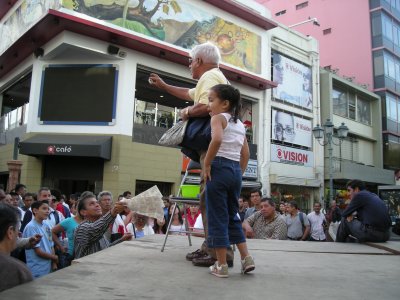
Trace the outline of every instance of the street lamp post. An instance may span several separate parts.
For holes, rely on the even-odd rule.
[[[318,123],[313,129],[313,134],[316,139],[320,145],[324,146],[328,146],[329,164],[329,201],[331,202],[333,199],[333,144],[340,146],[344,138],[346,138],[348,134],[349,130],[347,126],[343,123],[338,127],[337,131],[339,139],[339,144],[335,144],[333,140],[334,126],[330,119],[327,119],[325,123],[322,128]],[[320,142],[323,138],[325,141]]]

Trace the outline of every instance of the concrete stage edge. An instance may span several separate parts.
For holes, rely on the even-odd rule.
[[[400,256],[393,254],[400,250],[400,242],[391,242],[380,244],[383,248],[372,245],[262,240],[248,240],[248,247],[255,259],[256,269],[252,274],[240,275],[240,260],[238,251],[235,252],[234,267],[229,269],[230,278],[222,279],[208,274],[208,268],[194,267],[190,262],[185,260],[186,253],[197,249],[202,242],[201,238],[192,237],[193,247],[189,246],[187,236],[169,236],[164,253],[160,252],[164,236],[155,235],[123,243],[78,260],[71,266],[31,282],[0,293],[0,299],[30,299],[70,300],[89,299],[183,299],[187,300],[202,299],[283,299],[291,300],[360,299],[400,300]]]

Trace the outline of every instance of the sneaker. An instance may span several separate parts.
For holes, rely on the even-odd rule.
[[[186,260],[191,261],[194,259],[200,258],[206,256],[208,256],[206,255],[208,254],[203,252],[199,249],[195,251],[187,254],[186,256]]]
[[[221,278],[227,278],[228,276],[228,266],[227,264],[218,266],[218,262],[216,260],[215,264],[209,267],[210,269],[211,274]]]
[[[213,265],[216,261],[216,259],[215,259],[209,255],[206,255],[204,256],[192,259],[192,264],[195,266],[205,267],[209,267]],[[227,264],[229,268],[232,268],[233,266],[233,260],[227,260]]]
[[[252,256],[248,255],[249,256],[246,256],[244,260],[241,260],[242,270],[241,269],[242,274],[244,274],[252,271],[256,268],[255,267],[254,261]]]

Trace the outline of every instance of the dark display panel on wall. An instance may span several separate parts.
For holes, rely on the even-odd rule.
[[[100,65],[48,65],[43,69],[38,117],[41,124],[89,125],[113,125],[115,121],[117,92],[118,70],[116,66],[108,64]]]

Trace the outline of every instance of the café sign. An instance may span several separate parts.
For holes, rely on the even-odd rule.
[[[70,153],[72,150],[72,146],[61,146],[49,145],[47,148],[47,153],[51,155],[58,153]]]

